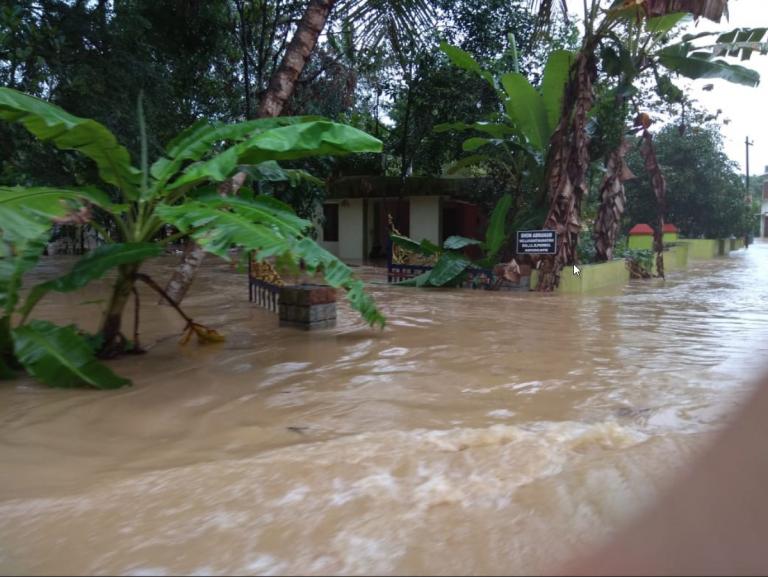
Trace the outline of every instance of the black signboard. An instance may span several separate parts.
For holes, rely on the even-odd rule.
[[[517,254],[554,254],[556,250],[557,233],[553,230],[533,230],[529,231],[517,231]]]

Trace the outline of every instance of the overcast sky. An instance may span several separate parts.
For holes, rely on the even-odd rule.
[[[731,84],[723,80],[701,80],[689,82],[689,95],[697,99],[708,109],[714,113],[717,109],[722,109],[721,119],[730,119],[730,124],[721,124],[727,155],[739,163],[743,172],[745,160],[745,140],[747,136],[754,142],[754,146],[750,147],[750,174],[763,174],[768,163],[768,55],[753,54],[751,59],[741,64],[758,71],[761,76],[761,84],[755,88]],[[728,31],[738,27],[768,27],[768,0],[730,0],[729,5],[730,18],[718,24],[702,19],[696,24],[692,23],[689,27],[690,31]],[[703,91],[702,87],[711,83],[715,87],[711,92]],[[731,62],[738,62],[734,59],[727,59]]]

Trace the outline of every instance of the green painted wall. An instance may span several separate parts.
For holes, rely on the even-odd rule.
[[[573,276],[572,267],[565,268],[562,273],[558,292],[565,293],[583,293],[602,288],[613,286],[622,286],[627,283],[629,276],[624,260],[620,259],[605,263],[580,265],[581,276]],[[533,270],[531,276],[531,287],[535,288],[537,283],[537,271]]]
[[[665,273],[686,268],[688,263],[688,254],[689,248],[687,244],[681,242],[670,248],[664,252],[664,265]],[[655,254],[653,258],[652,274],[657,274]]]
[[[688,260],[704,260],[714,258],[719,255],[719,241],[716,239],[691,239],[687,240],[682,240],[678,243],[685,243],[688,247]]]
[[[646,250],[644,249],[652,250],[653,246],[653,235],[630,235],[628,241],[628,248],[635,250]]]
[[[664,244],[669,243],[676,242],[680,239],[678,233],[665,232],[667,233],[663,233],[662,238]]]

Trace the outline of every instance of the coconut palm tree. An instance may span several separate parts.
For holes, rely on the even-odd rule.
[[[433,8],[428,0],[309,0],[304,13],[277,69],[271,79],[259,106],[258,117],[278,117],[295,89],[296,83],[330,17],[332,10],[336,10],[356,28],[362,30],[360,37],[363,46],[370,48],[387,42],[401,59],[405,57],[404,45],[418,40],[419,35],[431,27]],[[205,256],[205,251],[195,243],[189,243],[181,263],[166,286],[166,291],[175,302],[180,303],[192,283],[195,275]],[[237,187],[230,183],[222,186],[222,193],[236,191]],[[237,179],[245,178],[238,174]]]

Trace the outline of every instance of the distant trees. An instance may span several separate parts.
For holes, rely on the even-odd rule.
[[[656,155],[667,180],[667,210],[666,221],[676,225],[683,235],[692,238],[703,236],[713,238],[727,237],[731,235],[742,236],[753,227],[753,207],[748,203],[744,182],[736,164],[727,157],[723,149],[722,139],[717,124],[703,122],[689,125],[682,129],[677,126],[669,125],[661,129],[655,137]],[[643,161],[635,148],[628,155],[628,164],[638,178],[626,182],[627,210],[624,225],[625,231],[634,224],[654,222],[656,211],[655,200],[651,192],[649,177],[643,169]]]

